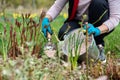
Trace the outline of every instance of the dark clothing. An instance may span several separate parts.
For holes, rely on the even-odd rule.
[[[59,40],[63,40],[63,38],[65,34],[75,29],[80,28],[80,25],[78,24],[78,21],[73,20],[73,21],[69,21],[69,22],[64,23],[64,25],[61,27],[61,29],[59,30],[58,38],[59,38]],[[69,28],[70,27],[70,28]],[[68,30],[69,29],[69,30]]]
[[[88,18],[89,18],[88,22],[93,24],[95,27],[98,27],[99,26],[108,19],[109,19],[109,5],[107,1],[108,0],[92,0],[92,1],[89,7],[89,11]],[[64,40],[63,39],[64,34],[66,34],[66,30],[68,27],[69,25],[70,27],[71,28],[67,31],[69,32],[77,28],[80,28],[80,25],[78,23],[79,21],[78,20],[74,20],[74,17],[73,19],[69,21],[69,18],[67,19],[67,20],[63,25],[59,31],[58,37],[60,40]],[[106,33],[99,36],[95,37],[96,44],[100,44],[104,45],[104,40],[103,40],[105,36],[109,34],[110,33],[112,33],[110,32],[108,33]],[[98,22],[94,24],[93,23],[97,21],[100,17],[102,15],[104,16],[98,21]],[[70,15],[73,13],[70,14],[69,12],[69,16],[70,18]],[[103,14],[104,12],[105,14],[103,15]],[[105,12],[106,10],[106,13]]]
[[[69,0],[69,4],[68,15],[68,19],[65,21],[69,21],[73,20],[76,14],[77,9],[79,1],[80,0]]]

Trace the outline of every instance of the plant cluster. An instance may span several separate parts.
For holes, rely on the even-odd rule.
[[[40,57],[40,53],[42,50],[42,46],[44,38],[45,37],[42,34],[40,30],[41,22],[41,21],[45,14],[43,10],[43,12],[41,14],[39,19],[31,18],[30,17],[31,14],[30,13],[28,14],[22,14],[22,17],[16,18],[13,24],[12,25],[9,21],[6,23],[10,23],[9,26],[2,26],[4,31],[1,31],[1,38],[0,38],[2,46],[2,52],[1,52],[3,55],[4,60],[6,60],[7,57],[9,57],[13,59],[14,59],[20,55],[23,55],[28,53],[26,52],[31,52],[32,55],[36,54],[35,55],[38,57]],[[41,37],[39,36],[43,37],[43,38],[40,39],[39,37]]]

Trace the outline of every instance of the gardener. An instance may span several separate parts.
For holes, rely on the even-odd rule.
[[[87,14],[89,19],[88,18],[89,25],[88,23],[89,28],[88,29],[88,33],[90,34],[94,33],[94,36],[96,43],[99,47],[101,53],[99,57],[101,61],[105,60],[104,50],[103,45],[104,47],[104,37],[111,33],[114,29],[119,23],[120,19],[120,0],[56,0],[54,4],[52,6],[48,11],[46,14],[46,15],[42,22],[42,31],[46,37],[46,32],[48,31],[51,35],[52,33],[52,31],[49,24],[50,24],[50,22],[54,20],[59,14],[65,5],[65,4],[69,2],[68,17],[68,18],[60,29],[59,31],[58,38],[63,41],[66,29],[68,29],[68,23],[70,26],[70,28],[68,32],[69,32],[77,28],[80,28],[80,25],[77,23],[81,21],[82,17],[82,15]],[[47,28],[45,27],[46,25],[47,27]]]

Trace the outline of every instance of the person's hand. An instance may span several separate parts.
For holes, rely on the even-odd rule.
[[[52,31],[50,25],[49,19],[47,18],[43,18],[42,23],[42,31],[45,37],[47,37],[47,32],[49,32],[52,36]]]
[[[101,32],[98,28],[93,26],[93,25],[89,23],[88,26],[88,33],[89,35],[93,34],[95,36],[99,36]],[[86,25],[85,24],[84,29],[86,29]]]

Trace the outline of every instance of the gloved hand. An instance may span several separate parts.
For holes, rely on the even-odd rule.
[[[99,36],[101,32],[98,28],[93,26],[93,25],[89,23],[88,26],[88,33],[89,35],[94,34],[94,36]],[[84,29],[86,29],[86,25],[85,24]]]
[[[47,18],[43,18],[42,23],[42,31],[45,37],[47,37],[47,32],[49,32],[52,36],[52,31],[50,25],[49,19]]]

